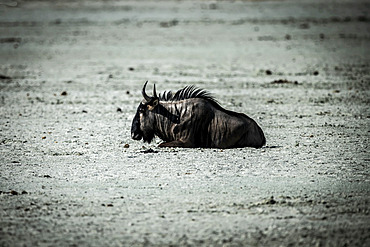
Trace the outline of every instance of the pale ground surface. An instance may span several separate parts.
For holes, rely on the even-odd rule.
[[[369,108],[370,96],[370,24],[370,5],[364,1],[307,1],[210,2],[204,1],[118,2],[114,1],[88,2],[61,1],[51,5],[47,1],[1,2],[0,9],[0,153],[0,246],[186,246],[370,246]],[[225,108],[246,113],[260,124],[267,136],[267,147],[260,149],[247,148],[228,150],[200,149],[158,149],[155,143],[148,145],[130,139],[131,121],[141,97],[141,87],[146,79],[156,84],[158,92],[176,90],[191,84],[210,90]],[[155,149],[158,153],[141,153],[148,148]]]

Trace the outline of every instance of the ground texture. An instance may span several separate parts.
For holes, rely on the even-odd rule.
[[[227,1],[123,1],[19,1],[3,0],[0,6],[0,246],[257,246],[370,246],[370,151],[370,55],[370,4],[366,1]],[[177,90],[187,85],[195,85],[211,92],[225,108],[244,113],[255,119],[265,132],[268,144],[262,149],[247,148],[226,150],[214,149],[161,149],[156,147],[160,140],[150,144],[130,140],[131,122],[140,101],[142,84],[147,80],[149,91],[155,82],[158,92]],[[151,148],[154,152],[142,152]]]

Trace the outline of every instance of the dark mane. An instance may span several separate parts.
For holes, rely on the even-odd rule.
[[[170,91],[166,91],[162,93],[164,94],[159,94],[159,97],[158,97],[160,101],[178,101],[186,99],[197,98],[201,98],[207,100],[212,104],[218,109],[230,115],[237,116],[239,117],[242,116],[246,118],[251,119],[251,118],[244,114],[228,110],[222,107],[216,99],[207,91],[203,89],[198,88],[193,85],[189,86],[187,86],[182,89],[178,90],[175,94]]]
[[[159,100],[162,101],[178,101],[186,99],[195,98],[201,98],[213,102],[211,103],[215,103],[218,105],[217,101],[210,93],[203,89],[198,88],[193,85],[191,85],[179,90],[175,93],[173,93],[170,91],[166,91],[162,94],[159,94]]]

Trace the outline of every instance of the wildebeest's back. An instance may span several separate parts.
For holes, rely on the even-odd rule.
[[[180,123],[174,126],[173,131],[175,139],[184,143],[184,147],[205,147],[218,148],[253,147],[262,147],[265,143],[265,139],[262,131],[255,121],[244,114],[226,110],[216,103],[200,98],[194,98],[181,101],[176,104],[177,109],[180,113]]]
[[[262,130],[253,119],[242,113],[233,112],[225,109],[218,105],[216,105],[214,111],[214,116],[209,126],[208,134],[210,134],[211,142],[211,147],[222,148],[252,147],[258,148],[263,146],[266,141]]]

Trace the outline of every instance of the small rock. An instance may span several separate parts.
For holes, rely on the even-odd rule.
[[[117,112],[122,112],[122,109],[118,107],[117,110]]]
[[[280,80],[275,80],[270,83],[273,84],[293,84],[297,85],[298,83],[298,81],[290,81],[286,79],[278,79]]]
[[[299,26],[300,29],[309,29],[310,27],[309,23],[301,23]]]
[[[20,194],[16,191],[12,190],[10,192],[11,195],[18,195]]]
[[[314,71],[313,74],[315,76],[319,75],[319,72],[318,71]]]
[[[124,147],[125,148],[129,148],[131,146],[129,144],[125,144]]]
[[[271,196],[271,198],[265,203],[268,204],[276,204],[277,203],[276,199],[275,201],[273,196]]]
[[[272,71],[271,70],[267,70],[265,71],[266,75],[272,75]]]
[[[366,22],[368,20],[366,16],[360,16],[357,18],[359,22]]]
[[[11,78],[11,77],[4,75],[0,74],[0,79],[8,80],[13,78]]]
[[[171,21],[167,21],[169,22],[163,21],[165,22],[160,22],[160,27],[167,28],[175,26],[178,24],[178,20],[173,20]]]
[[[129,71],[133,71],[136,70],[132,67],[129,67],[128,69]]]
[[[65,91],[64,90],[61,94],[61,96],[67,96],[67,92]]]
[[[151,148],[148,149],[140,152],[143,153],[158,153],[158,151],[156,151]]]
[[[217,10],[217,4],[215,3],[210,3],[209,5],[209,9],[215,10],[216,8]]]

